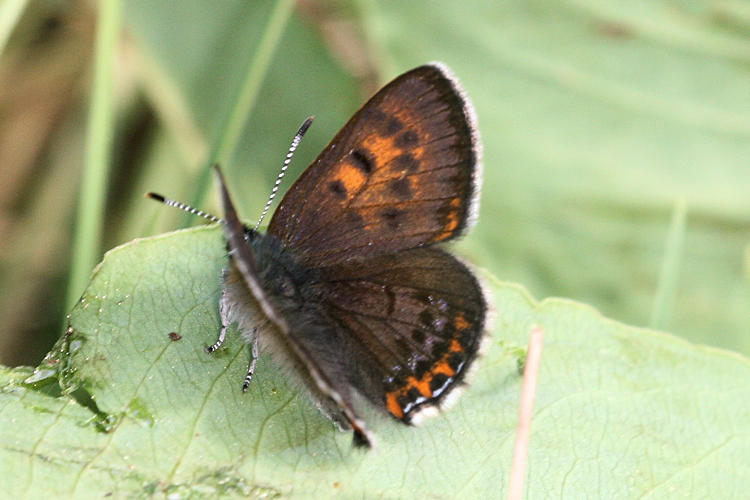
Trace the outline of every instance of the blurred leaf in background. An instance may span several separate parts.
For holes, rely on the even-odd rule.
[[[444,60],[461,79],[477,108],[485,144],[485,193],[479,227],[462,248],[467,255],[502,278],[523,283],[538,297],[557,295],[588,302],[610,316],[637,325],[648,325],[656,303],[667,305],[661,326],[692,340],[750,353],[750,290],[742,259],[750,234],[750,95],[747,82],[750,17],[737,1],[713,4],[632,2],[623,10],[617,2],[440,2],[300,2],[285,29],[236,152],[227,166],[243,214],[252,219],[264,202],[291,135],[305,115],[319,117],[299,150],[288,179],[295,178],[371,91],[398,73],[429,60]],[[0,299],[0,359],[9,364],[36,362],[60,333],[72,219],[81,164],[94,15],[89,2],[31,2],[16,25],[0,61],[0,165],[2,176]],[[200,178],[248,61],[252,58],[275,2],[222,2],[220,8],[196,0],[178,3],[127,1],[117,67],[117,126],[103,250],[133,238],[177,227],[179,216],[143,201],[142,192],[153,189],[192,202],[195,180]],[[686,215],[682,246],[669,258],[678,258],[668,300],[656,301],[673,206],[684,199]]]

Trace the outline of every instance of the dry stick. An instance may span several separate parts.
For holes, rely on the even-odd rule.
[[[545,330],[541,327],[533,327],[530,333],[529,343],[524,372],[519,411],[519,419],[514,448],[508,496],[508,500],[520,500],[522,496],[527,463],[528,447],[534,399],[535,395],[541,354]]]

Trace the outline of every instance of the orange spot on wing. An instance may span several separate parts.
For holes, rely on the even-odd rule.
[[[453,197],[448,203],[446,212],[443,216],[444,224],[441,232],[436,235],[435,241],[441,241],[450,237],[454,234],[460,223],[460,212],[461,200],[457,197]]]
[[[460,343],[456,339],[452,339],[450,347],[450,351],[455,352],[461,352],[464,350]]]
[[[353,193],[360,189],[365,182],[365,174],[358,168],[352,165],[344,163],[340,166],[339,170],[335,175],[336,180],[340,181],[345,188],[347,193]]]
[[[436,375],[442,374],[452,378],[456,375],[456,371],[451,367],[448,361],[451,355],[447,353],[438,361],[419,379],[414,376],[408,377],[404,385],[386,394],[386,407],[389,412],[397,418],[404,419],[404,412],[402,407],[399,402],[399,398],[404,397],[408,399],[414,399],[410,392],[415,388],[425,398],[431,399],[435,397],[435,394],[431,387],[431,383]],[[450,345],[450,352],[462,352],[463,349],[458,340],[453,339]]]
[[[397,418],[401,419],[404,416],[403,411],[397,400],[399,393],[398,391],[394,392],[390,392],[386,394],[386,404],[387,410]]]
[[[394,173],[404,174],[405,169],[396,169],[395,164],[390,164],[395,158],[407,152],[413,156],[417,162],[421,158],[424,148],[418,147],[404,149],[396,146],[392,137],[385,137],[375,134],[371,134],[361,142],[361,146],[367,149],[372,153],[376,169],[372,176],[371,182],[381,182],[393,177]]]
[[[450,377],[455,376],[455,371],[451,368],[447,361],[444,360],[444,359],[436,363],[434,367],[431,371],[431,373],[436,374],[444,374]]]
[[[426,374],[421,380],[411,377],[408,380],[410,387],[414,387],[419,391],[422,396],[427,397],[432,397],[433,393],[430,387],[430,382],[432,378],[431,374]]]
[[[459,221],[458,212],[453,211],[448,214],[448,221],[445,231],[451,233],[458,227]]]
[[[392,139],[373,134],[367,137],[362,144],[373,153],[376,165],[379,167],[390,162],[393,158],[401,153],[401,150],[394,145]]]
[[[459,216],[457,211],[452,211],[446,215],[447,222],[443,228],[443,231],[436,236],[435,241],[441,241],[453,235],[455,231],[459,224]]]
[[[462,331],[468,329],[471,325],[466,319],[462,312],[461,314],[457,315],[454,321],[454,325],[457,330]]]

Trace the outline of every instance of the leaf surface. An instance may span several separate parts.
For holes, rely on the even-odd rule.
[[[41,497],[54,495],[127,496],[166,492],[200,497],[213,495],[372,496],[498,497],[506,487],[514,437],[520,379],[518,363],[532,325],[543,325],[546,335],[531,440],[527,486],[530,496],[604,497],[733,496],[750,484],[750,363],[739,355],[687,343],[670,335],[629,327],[605,318],[586,305],[556,298],[536,304],[521,287],[490,280],[496,308],[495,326],[470,386],[456,404],[419,427],[406,427],[387,418],[371,417],[379,448],[366,453],[351,448],[351,434],[338,432],[283,375],[268,357],[262,356],[248,394],[240,391],[249,353],[233,328],[226,346],[212,356],[202,350],[217,337],[221,269],[225,261],[224,243],[218,227],[191,229],[131,242],[108,253],[70,317],[68,332],[35,374],[25,367],[0,373],[0,486],[12,497]],[[57,378],[64,391],[55,390]],[[172,341],[171,331],[182,337]]]

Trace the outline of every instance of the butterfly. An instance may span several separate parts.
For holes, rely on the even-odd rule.
[[[222,327],[218,341],[207,349],[211,353],[223,344],[228,326],[236,324],[251,347],[252,356],[244,387],[248,386],[260,351],[268,351],[309,393],[314,404],[342,430],[353,430],[353,445],[370,447],[374,438],[360,413],[365,403],[406,424],[413,423],[425,410],[437,408],[462,384],[479,351],[487,321],[488,301],[477,279],[468,267],[444,249],[443,244],[465,233],[477,217],[481,177],[481,145],[472,105],[447,66],[437,62],[411,69],[384,86],[348,122],[285,194],[264,234],[241,223],[221,171],[216,167],[224,219],[212,218],[222,223],[230,258],[223,275],[224,283],[220,304]],[[311,122],[307,120],[295,138],[287,161]],[[186,206],[151,193],[151,197],[169,204]],[[188,206],[189,211],[213,217]]]

